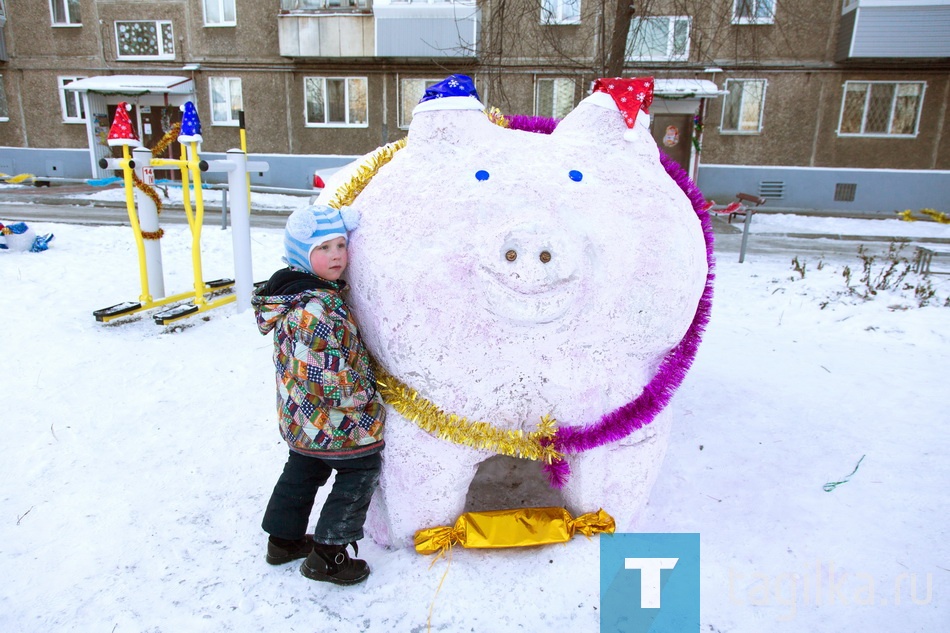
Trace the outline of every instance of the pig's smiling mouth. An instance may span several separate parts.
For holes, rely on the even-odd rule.
[[[515,323],[527,324],[550,323],[563,317],[574,303],[573,290],[578,280],[576,274],[560,279],[538,283],[522,280],[516,271],[504,274],[482,266],[479,275],[485,283],[487,290],[484,294],[486,298],[488,310],[497,316]]]

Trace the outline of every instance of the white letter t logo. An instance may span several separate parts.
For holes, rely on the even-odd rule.
[[[660,591],[661,569],[673,569],[678,561],[678,558],[625,558],[625,569],[639,569],[641,573],[641,589],[640,604],[641,608],[660,608],[661,604]]]

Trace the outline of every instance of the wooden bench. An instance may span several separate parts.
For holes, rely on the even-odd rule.
[[[741,192],[736,194],[738,204],[733,210],[729,212],[728,221],[731,225],[733,219],[738,216],[745,217],[747,213],[755,214],[756,210],[750,208],[749,205],[760,206],[767,202],[765,198],[751,194]]]

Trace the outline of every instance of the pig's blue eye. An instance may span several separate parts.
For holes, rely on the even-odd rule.
[[[579,182],[583,179],[583,175],[580,171],[576,170],[569,171],[569,176],[572,181]]]
[[[485,181],[489,179],[490,175],[488,171],[484,170],[478,170],[475,175],[476,179],[479,181]]]

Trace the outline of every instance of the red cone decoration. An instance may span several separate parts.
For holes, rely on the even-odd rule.
[[[126,102],[120,102],[117,107],[113,123],[109,133],[107,142],[109,146],[123,146],[137,147],[142,145],[128,114],[131,109],[131,105]]]
[[[623,78],[618,77],[597,79],[593,87],[593,92],[603,92],[612,97],[622,114],[627,127],[632,129],[641,108],[645,113],[649,113],[649,107],[652,103],[653,97],[654,81],[652,77],[638,78]]]

